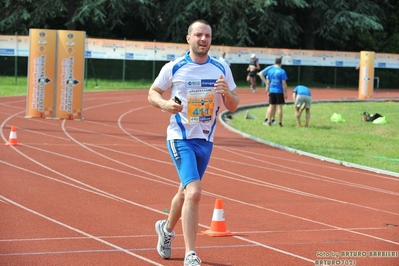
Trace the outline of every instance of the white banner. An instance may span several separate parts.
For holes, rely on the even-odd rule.
[[[235,64],[248,64],[251,54],[256,54],[261,65],[269,65],[274,63],[274,59],[279,56],[283,56],[283,65],[311,66],[342,67],[355,67],[359,65],[360,61],[360,52],[331,51],[266,48],[221,46],[213,45],[210,51],[210,55],[217,58],[221,55],[222,51],[226,51],[226,57],[229,62]],[[155,42],[146,42],[121,40],[86,38],[85,58],[106,59],[133,60],[156,61],[170,61],[182,55],[189,49],[188,44]],[[0,35],[0,56],[29,56],[29,36]],[[374,67],[378,68],[399,69],[399,54],[383,54],[375,53]]]

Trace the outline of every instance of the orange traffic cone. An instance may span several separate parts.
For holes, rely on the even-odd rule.
[[[16,128],[17,127],[13,126],[12,125],[11,130],[9,137],[9,141],[4,145],[14,146],[19,145],[21,144],[18,144],[17,137]]]
[[[214,210],[212,218],[211,226],[210,230],[202,231],[202,233],[203,233],[210,236],[231,236],[234,234],[226,230],[226,226],[224,213],[221,199],[216,199]]]

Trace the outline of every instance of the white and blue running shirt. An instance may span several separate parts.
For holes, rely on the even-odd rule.
[[[218,114],[220,110],[222,102],[222,95],[215,93],[214,84],[221,74],[224,77],[230,90],[234,90],[236,86],[231,70],[226,63],[209,56],[207,62],[200,64],[193,62],[189,56],[189,51],[184,56],[177,59],[164,65],[154,83],[161,89],[165,91],[171,88],[171,97],[177,96],[181,100],[183,107],[182,112],[175,114],[170,117],[170,123],[167,129],[167,140],[178,139],[191,139],[198,138],[213,142],[215,128]]]

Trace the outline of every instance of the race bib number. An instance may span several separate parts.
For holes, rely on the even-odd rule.
[[[187,96],[188,112],[188,117],[189,123],[201,123],[208,122],[213,120],[214,102],[214,94],[211,88],[204,88],[202,89],[197,89],[189,91]]]

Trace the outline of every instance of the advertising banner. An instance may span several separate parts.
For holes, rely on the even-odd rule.
[[[56,45],[56,30],[30,29],[29,55],[28,64],[27,104],[26,113],[27,118],[36,117],[44,117],[49,118],[53,117],[53,112],[55,81],[55,67]]]
[[[248,64],[250,59],[250,55],[254,53],[262,66],[273,64],[276,57],[283,56],[283,65],[308,66],[345,67],[354,67],[358,66],[360,59],[360,52],[334,51],[304,50],[252,47],[238,47],[219,45],[212,45],[209,54],[214,57],[219,58],[223,51],[226,52],[226,59],[233,64]],[[100,59],[129,60],[158,61],[171,61],[183,55],[189,48],[187,43],[168,43],[152,41],[138,41],[86,38],[85,58]],[[0,35],[0,56],[27,56],[29,50],[27,36],[20,36]],[[382,54],[376,53],[374,59],[374,68],[399,69],[399,54]]]
[[[359,99],[367,99],[372,98],[373,94],[374,80],[374,57],[375,53],[370,51],[361,51],[360,56],[360,63],[358,67],[359,69]]]
[[[84,72],[85,54],[85,32],[79,31],[57,30],[57,76],[55,110],[55,118],[72,119],[82,119],[83,99]]]
[[[15,56],[28,57],[29,55],[29,37],[27,36],[11,35],[0,35],[0,56]]]

